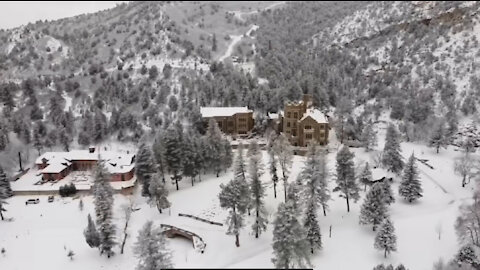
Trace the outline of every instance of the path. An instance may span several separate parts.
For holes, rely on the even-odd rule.
[[[233,52],[234,47],[240,42],[243,36],[244,35],[232,35],[231,38],[231,42],[228,47],[227,50],[224,55],[223,55],[217,60],[220,62],[224,61],[226,58],[230,57]],[[254,11],[246,12],[236,11],[232,11],[239,20],[243,22],[245,19],[241,17],[244,15],[249,15],[257,13],[260,10],[256,10]],[[262,11],[265,10],[271,9],[279,5],[286,3],[287,2],[283,1],[281,2],[277,2],[270,5],[262,9]],[[249,30],[244,34],[248,36],[250,35],[252,31],[256,31],[259,27],[258,25],[252,25]]]

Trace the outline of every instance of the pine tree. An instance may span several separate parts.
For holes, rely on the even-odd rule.
[[[377,146],[377,134],[375,130],[373,128],[373,124],[371,120],[369,120],[369,121],[364,127],[362,131],[361,138],[361,140],[366,151],[369,152],[373,147]]]
[[[367,163],[366,161],[365,166],[360,175],[359,178],[360,183],[364,184],[364,191],[366,191],[366,187],[372,183],[372,173],[368,161]]]
[[[293,156],[293,150],[287,138],[283,133],[275,140],[274,145],[272,150],[274,151],[279,163],[282,170],[282,177],[284,189],[285,203],[287,199],[287,189],[288,183],[287,185],[288,176],[292,162]]]
[[[99,162],[97,166],[93,190],[96,219],[96,223],[98,227],[98,231],[100,236],[100,243],[99,247],[101,254],[105,253],[109,259],[114,254],[112,249],[115,244],[115,235],[116,229],[113,223],[113,204],[114,200],[113,195],[113,190],[109,182],[110,177],[103,164]]]
[[[378,232],[377,233],[375,238],[374,247],[379,250],[383,250],[384,252],[384,256],[386,259],[387,254],[388,254],[393,251],[396,251],[397,239],[396,240],[395,230],[393,224],[388,217],[386,218],[385,218],[380,227]]]
[[[93,220],[92,219],[90,214],[88,214],[88,224],[84,232],[85,239],[87,243],[91,248],[95,248],[99,247],[100,243],[100,236],[95,226],[95,224]]]
[[[172,256],[170,251],[167,247],[167,245],[164,234],[160,228],[153,228],[153,221],[147,221],[143,227],[139,232],[136,243],[134,245],[134,252],[135,256],[140,260],[136,268],[138,270],[148,270],[169,269],[174,267],[171,261]]]
[[[366,195],[364,202],[361,207],[359,224],[363,225],[367,225],[372,224],[373,231],[375,231],[377,226],[388,216],[388,209],[384,197],[382,183],[375,183],[370,189]]]
[[[335,192],[341,191],[340,197],[346,198],[347,208],[347,212],[349,212],[350,208],[349,200],[353,199],[356,203],[360,197],[359,192],[359,188],[355,180],[354,163],[354,153],[350,152],[349,147],[345,146],[337,153],[336,160],[337,161],[336,168],[336,173],[337,171],[336,180],[337,186],[332,190]]]
[[[270,159],[269,160],[270,170],[270,174],[272,178],[274,194],[274,198],[278,197],[277,196],[277,194],[276,189],[278,181],[277,168],[277,162],[275,154],[273,151],[268,151]]]
[[[168,128],[164,137],[165,153],[165,158],[167,166],[172,175],[171,180],[175,183],[177,191],[179,188],[178,183],[182,178],[182,167],[183,149],[182,145],[183,143],[183,139],[178,126],[176,128],[174,123]]]
[[[163,184],[164,182],[165,184],[165,173],[166,169],[165,152],[164,140],[163,135],[165,135],[161,132],[159,132],[156,137],[152,147],[153,156],[156,164],[157,164],[157,169],[161,176]]]
[[[222,134],[219,128],[217,123],[214,119],[210,119],[206,135],[207,139],[208,149],[207,155],[208,159],[208,166],[215,172],[217,177],[219,177],[219,173],[222,171],[222,167],[223,162],[222,157],[226,156],[225,148],[223,144],[222,145],[223,138]]]
[[[325,153],[319,151],[316,145],[313,144],[309,146],[307,153],[307,158],[304,166],[297,179],[297,180],[303,184],[302,195],[303,200],[307,206],[311,200],[317,209],[322,206],[324,215],[326,216],[326,210],[329,208],[327,203],[330,199],[330,192],[329,192],[327,179],[328,175],[328,169],[326,163]]]
[[[8,204],[5,199],[7,199],[13,195],[13,193],[10,186],[10,183],[5,174],[2,167],[0,167],[0,216],[1,220],[4,220],[3,212],[6,212],[5,205]]]
[[[230,181],[227,185],[222,184],[220,185],[221,191],[219,195],[220,205],[223,208],[229,210],[229,215],[227,219],[228,228],[227,233],[229,235],[235,235],[236,239],[235,243],[238,248],[240,246],[239,239],[240,229],[244,226],[243,217],[249,205],[251,200],[249,187],[247,182],[245,179],[245,173],[242,169],[243,159],[241,149],[237,154],[234,170],[234,179]]]
[[[65,151],[69,151],[70,144],[72,140],[70,136],[67,133],[65,128],[61,128],[59,134],[59,141],[63,146]]]
[[[255,234],[255,238],[258,238],[261,233],[266,230],[266,226],[267,222],[265,205],[264,204],[265,188],[261,181],[261,177],[263,174],[264,167],[263,169],[262,156],[258,145],[255,141],[250,144],[248,153],[249,159],[248,169],[248,173],[250,180],[251,200],[251,204],[250,204],[254,211],[255,217],[255,221],[252,226],[252,228]]]
[[[306,238],[310,245],[310,250],[313,255],[315,250],[320,250],[322,247],[322,243],[320,227],[318,222],[317,213],[317,207],[312,199],[308,204],[305,216],[304,226],[307,230],[306,234]]]
[[[383,165],[387,167],[388,170],[397,174],[401,172],[404,166],[404,163],[402,159],[398,132],[394,125],[390,125],[387,129],[386,140],[384,148],[382,157],[382,161]]]
[[[295,209],[293,202],[290,200],[285,203],[280,203],[278,209],[276,217],[273,223],[274,228],[273,231],[273,243],[274,257],[272,261],[276,269],[281,269],[302,268],[310,265],[309,254],[309,244],[306,237],[306,231],[297,219],[298,214]]]
[[[155,206],[156,206],[160,213],[162,213],[162,209],[164,209],[169,208],[171,204],[168,200],[168,191],[164,183],[160,180],[160,176],[156,173],[151,180],[150,182],[149,191],[150,197],[149,195],[148,201],[150,205]]]
[[[384,181],[380,183],[383,189],[383,197],[385,201],[385,203],[389,205],[395,202],[394,194],[392,188],[391,189],[391,184],[389,180],[385,179]]]
[[[399,194],[406,200],[410,203],[422,197],[422,193],[423,191],[419,180],[418,171],[413,153],[412,153],[405,167],[403,174],[402,181],[399,187]]]
[[[434,147],[436,149],[437,155],[439,152],[439,150],[442,146],[442,148],[446,148],[448,141],[446,137],[446,131],[445,129],[443,120],[437,123],[430,137],[429,144],[430,147]]]
[[[146,197],[150,196],[149,191],[149,186],[152,175],[155,171],[153,161],[152,153],[149,147],[143,142],[138,149],[136,156],[136,164],[135,173],[138,179],[142,184],[142,196]]]
[[[199,154],[196,150],[196,146],[195,142],[196,134],[188,134],[185,138],[182,146],[183,150],[182,167],[183,175],[191,178],[191,183],[194,187],[194,181],[195,177],[199,174],[199,169],[198,165],[199,161]]]
[[[41,151],[43,148],[43,146],[41,140],[40,135],[37,129],[34,129],[33,136],[33,145],[35,149],[37,149],[39,157],[41,155]]]

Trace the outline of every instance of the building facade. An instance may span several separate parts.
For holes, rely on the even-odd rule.
[[[252,130],[254,126],[253,111],[248,109],[247,107],[201,107],[201,114],[205,124],[207,124],[213,118],[217,123],[221,131],[226,134],[237,135],[244,136],[249,134]]]
[[[309,95],[304,95],[303,99],[298,102],[287,102],[285,105],[284,111],[281,123],[283,132],[289,139],[290,143],[294,146],[305,147],[312,142],[316,142],[322,145],[328,144],[329,128],[328,120],[324,114],[317,109],[312,107],[312,97]]]

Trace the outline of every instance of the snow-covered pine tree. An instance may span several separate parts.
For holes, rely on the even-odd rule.
[[[324,216],[326,216],[326,211],[328,208],[327,202],[331,199],[327,181],[328,174],[328,170],[326,162],[325,154],[323,151],[319,151],[317,145],[311,144],[307,151],[307,158],[304,166],[297,179],[302,185],[301,194],[305,205],[309,205],[309,201],[313,201],[316,208],[322,207],[323,209]]]
[[[171,204],[168,199],[168,191],[165,185],[166,184],[161,181],[161,176],[158,174],[154,174],[150,182],[149,191],[150,196],[148,199],[149,204],[152,206],[156,206],[161,215],[163,209],[170,208]]]
[[[89,213],[87,218],[88,220],[88,224],[84,231],[84,233],[85,239],[87,243],[91,248],[95,248],[99,247],[100,243],[100,236],[97,230],[94,222],[92,219],[90,214]]]
[[[395,202],[395,199],[393,191],[391,187],[391,184],[389,180],[385,179],[384,181],[380,183],[383,189],[383,197],[385,201],[386,204],[390,205],[390,204]]]
[[[226,155],[225,150],[222,144],[223,137],[221,132],[218,126],[218,124],[214,119],[210,119],[206,135],[209,148],[208,156],[209,158],[209,167],[213,169],[217,177],[218,177],[222,169],[223,160],[221,159]]]
[[[366,187],[372,183],[372,173],[368,162],[366,162],[364,168],[359,176],[359,179],[360,183],[364,184],[364,191],[366,191]]]
[[[277,196],[276,189],[278,181],[277,168],[277,162],[275,154],[273,151],[269,151],[269,158],[270,174],[272,178],[274,194],[274,198],[278,197]]]
[[[255,234],[255,238],[258,238],[261,233],[266,230],[266,225],[268,221],[266,217],[266,211],[264,203],[265,189],[261,180],[264,170],[262,159],[262,155],[259,148],[258,144],[254,141],[250,145],[248,152],[249,159],[248,168],[248,175],[250,179],[250,183],[251,199],[250,207],[253,209],[255,217],[255,221],[252,226],[252,228]]]
[[[96,223],[98,227],[98,231],[100,236],[100,243],[99,247],[101,254],[105,253],[109,258],[115,254],[112,249],[115,244],[115,235],[116,229],[113,223],[113,204],[114,200],[113,195],[113,190],[109,182],[110,177],[103,164],[100,161],[97,166],[93,189],[94,201],[96,217]]]
[[[393,172],[397,174],[401,172],[404,166],[404,163],[402,159],[400,145],[400,137],[398,132],[396,128],[393,124],[390,124],[387,129],[386,139],[382,156],[382,161],[383,165],[388,169],[386,170]]]
[[[7,211],[5,207],[6,203],[7,205],[6,199],[7,199],[13,195],[13,193],[11,189],[9,180],[4,172],[2,167],[0,167],[0,216],[1,220],[4,220],[3,212]]]
[[[359,189],[358,185],[355,180],[354,161],[354,153],[352,153],[346,145],[337,153],[336,160],[336,180],[337,186],[332,190],[335,192],[341,192],[340,197],[346,198],[347,208],[348,213],[350,209],[350,199],[353,199],[356,203],[360,197],[359,193]]]
[[[244,167],[242,154],[241,150],[237,154],[234,170],[234,179],[225,185],[223,184],[220,185],[221,191],[219,195],[220,205],[223,208],[229,210],[229,215],[227,219],[228,228],[227,233],[229,235],[235,235],[236,239],[235,243],[238,248],[240,246],[239,239],[240,230],[244,225],[243,218],[251,199],[249,187],[245,177]],[[238,149],[241,149],[240,145]]]
[[[422,197],[422,191],[421,183],[419,179],[418,172],[414,155],[413,156],[413,152],[406,165],[403,173],[402,180],[399,187],[399,195],[401,196],[410,203]]]
[[[285,203],[280,203],[278,209],[276,217],[273,223],[274,228],[273,231],[273,243],[274,257],[272,261],[276,269],[283,269],[302,268],[310,265],[309,254],[309,244],[306,237],[306,232],[305,230],[297,218],[298,214],[293,204],[293,200],[289,200]]]
[[[388,216],[388,209],[384,198],[383,189],[382,183],[375,183],[369,190],[365,197],[364,202],[361,207],[360,214],[359,224],[363,225],[367,225],[371,224],[374,232],[377,226]]]
[[[39,157],[41,154],[41,150],[43,149],[43,145],[40,134],[39,135],[38,129],[35,128],[33,131],[33,146],[38,152]]]
[[[158,172],[159,172],[162,179],[162,182],[165,183],[165,173],[166,169],[165,152],[164,141],[163,137],[164,133],[160,131],[159,131],[155,138],[152,148],[153,155],[155,162],[157,165],[156,167]]]
[[[287,182],[288,176],[292,162],[293,156],[293,150],[291,145],[287,138],[284,134],[280,134],[275,141],[274,145],[272,150],[273,150],[277,158],[279,163],[282,170],[282,177],[284,189],[285,202],[287,199],[287,186],[288,188]]]
[[[227,139],[222,139],[222,143],[224,154],[222,161],[222,168],[226,173],[226,170],[232,166],[233,160],[233,153],[231,145],[229,140]]]
[[[167,129],[166,133],[164,137],[165,154],[165,158],[166,164],[169,169],[170,173],[172,174],[171,179],[175,184],[178,191],[178,183],[182,178],[182,165],[183,153],[182,149],[183,141],[181,135],[178,130],[172,123]]]
[[[149,183],[152,175],[155,171],[152,154],[150,147],[143,143],[139,147],[136,156],[136,166],[135,171],[137,178],[142,185],[142,196],[147,197],[149,196]]]
[[[191,183],[194,187],[194,178],[198,175],[199,171],[198,165],[199,161],[199,154],[196,150],[195,140],[196,136],[195,134],[187,134],[184,139],[184,143],[182,145],[183,149],[182,151],[183,155],[182,162],[182,167],[183,175],[191,178]]]
[[[139,261],[136,270],[153,270],[173,268],[173,265],[171,261],[172,256],[170,251],[167,246],[166,240],[161,228],[155,228],[152,221],[147,221],[143,227],[139,232],[136,243],[134,245],[134,253]]]
[[[317,213],[317,207],[314,200],[310,200],[307,206],[307,209],[305,215],[304,226],[306,230],[306,238],[310,245],[310,250],[313,255],[315,250],[318,250],[322,248],[322,243],[320,227],[318,222]]]
[[[377,146],[377,132],[374,130],[372,121],[370,119],[369,121],[363,128],[361,136],[361,141],[367,152],[368,152],[373,149],[373,147]]]
[[[429,146],[435,148],[438,155],[440,147],[445,148],[446,148],[448,144],[448,140],[446,136],[446,132],[443,119],[441,119],[441,120],[437,122],[430,136],[429,141]]]
[[[13,196],[13,191],[12,191],[10,182],[6,174],[1,166],[0,167],[0,189],[4,191],[5,193],[6,198]]]
[[[397,239],[395,233],[394,225],[393,224],[388,217],[386,218],[385,218],[380,227],[377,233],[375,238],[374,247],[379,250],[383,250],[384,252],[384,256],[386,259],[387,254],[388,254],[393,251],[396,251],[397,241],[396,243]]]

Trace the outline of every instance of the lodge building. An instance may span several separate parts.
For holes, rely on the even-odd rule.
[[[217,123],[221,131],[226,134],[244,136],[249,134],[253,128],[254,124],[253,115],[253,111],[248,109],[247,107],[201,107],[200,111],[205,124],[208,124],[208,121],[213,118]]]
[[[289,102],[285,103],[284,111],[281,118],[282,131],[288,138],[290,142],[293,146],[305,147],[309,144],[315,141],[321,145],[325,145],[328,144],[329,129],[329,123],[327,117],[322,112],[317,109],[313,108],[312,104],[313,104],[311,95],[306,94],[301,101],[295,102]]]
[[[42,178],[46,180],[60,180],[67,176],[71,171],[82,171],[93,170],[100,160],[105,163],[104,164],[111,177],[110,181],[128,181],[134,177],[135,163],[135,154],[126,153],[128,154],[111,151],[95,151],[95,147],[91,147],[87,150],[74,150],[67,152],[47,152],[36,159],[35,164],[42,175]]]

